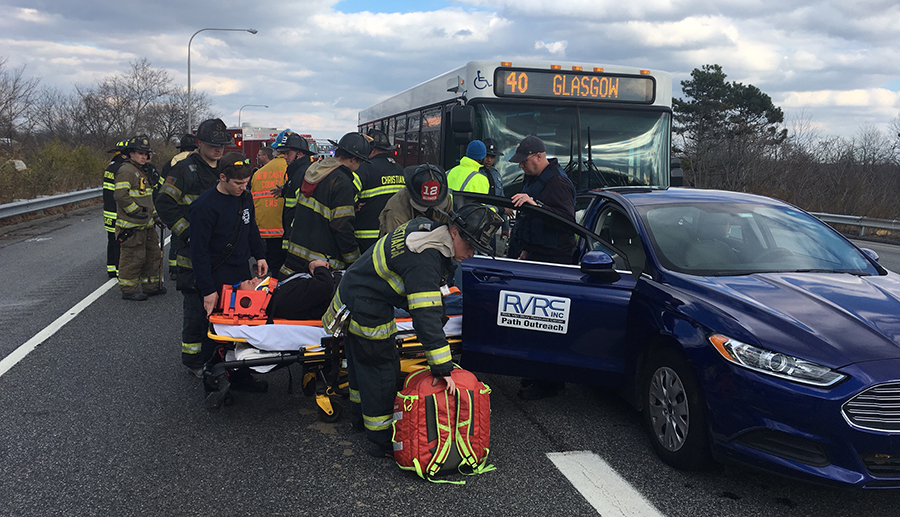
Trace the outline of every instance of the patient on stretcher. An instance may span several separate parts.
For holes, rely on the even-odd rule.
[[[320,320],[329,306],[334,293],[334,280],[327,263],[322,260],[315,260],[309,263],[309,273],[303,272],[297,273],[278,282],[271,294],[266,310],[267,316],[272,319],[308,320]],[[268,289],[268,277],[250,279],[240,283],[238,290],[255,290]]]

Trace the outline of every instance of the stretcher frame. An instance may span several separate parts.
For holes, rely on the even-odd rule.
[[[208,393],[204,403],[206,409],[212,412],[220,410],[229,397],[230,384],[226,370],[245,367],[274,366],[278,369],[295,364],[304,366],[302,384],[304,395],[315,396],[319,419],[325,422],[336,422],[341,416],[341,407],[336,398],[346,398],[348,394],[346,376],[346,359],[343,348],[344,338],[342,333],[336,336],[328,335],[322,337],[318,345],[307,344],[295,350],[273,352],[268,350],[261,350],[269,354],[277,354],[269,357],[246,359],[223,360],[204,366],[204,384],[213,390]],[[413,330],[399,331],[396,336],[401,372],[405,374],[428,366],[424,347],[419,341]],[[265,325],[267,321],[261,318],[238,318],[215,311],[209,317],[208,337],[227,350],[234,350],[239,343],[253,347],[246,339],[216,334],[213,325]],[[301,325],[324,328],[320,320],[290,320],[274,319],[271,324],[290,325]],[[462,346],[462,336],[447,336],[452,355],[458,359]],[[289,368],[289,392],[292,393],[293,377]],[[397,318],[398,322],[411,321],[411,318]]]

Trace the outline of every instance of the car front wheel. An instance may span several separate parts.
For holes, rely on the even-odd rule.
[[[710,457],[708,431],[705,412],[702,402],[698,383],[696,377],[688,364],[675,350],[668,349],[655,353],[650,359],[648,373],[644,383],[644,416],[654,449],[663,461],[676,468],[683,470],[697,470],[708,465]]]

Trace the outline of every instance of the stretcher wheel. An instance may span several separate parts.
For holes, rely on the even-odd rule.
[[[328,423],[333,423],[339,420],[342,412],[342,406],[338,401],[340,397],[328,396],[317,396],[318,411],[317,412],[319,420]],[[330,414],[325,408],[332,410]]]

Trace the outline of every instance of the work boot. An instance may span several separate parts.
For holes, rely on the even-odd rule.
[[[122,299],[132,301],[144,301],[148,299],[148,295],[138,291],[133,292],[129,293],[122,293]]]
[[[148,296],[152,296],[163,295],[167,293],[167,288],[164,286],[160,286],[159,288],[155,289],[148,289],[144,290],[144,294]]]
[[[379,458],[387,458],[394,459],[393,449],[392,446],[381,446],[375,443],[370,443],[367,450],[367,454],[374,457]]]
[[[268,385],[267,381],[256,379],[245,369],[233,370],[229,375],[230,389],[237,391],[241,391],[255,393],[267,393]]]

